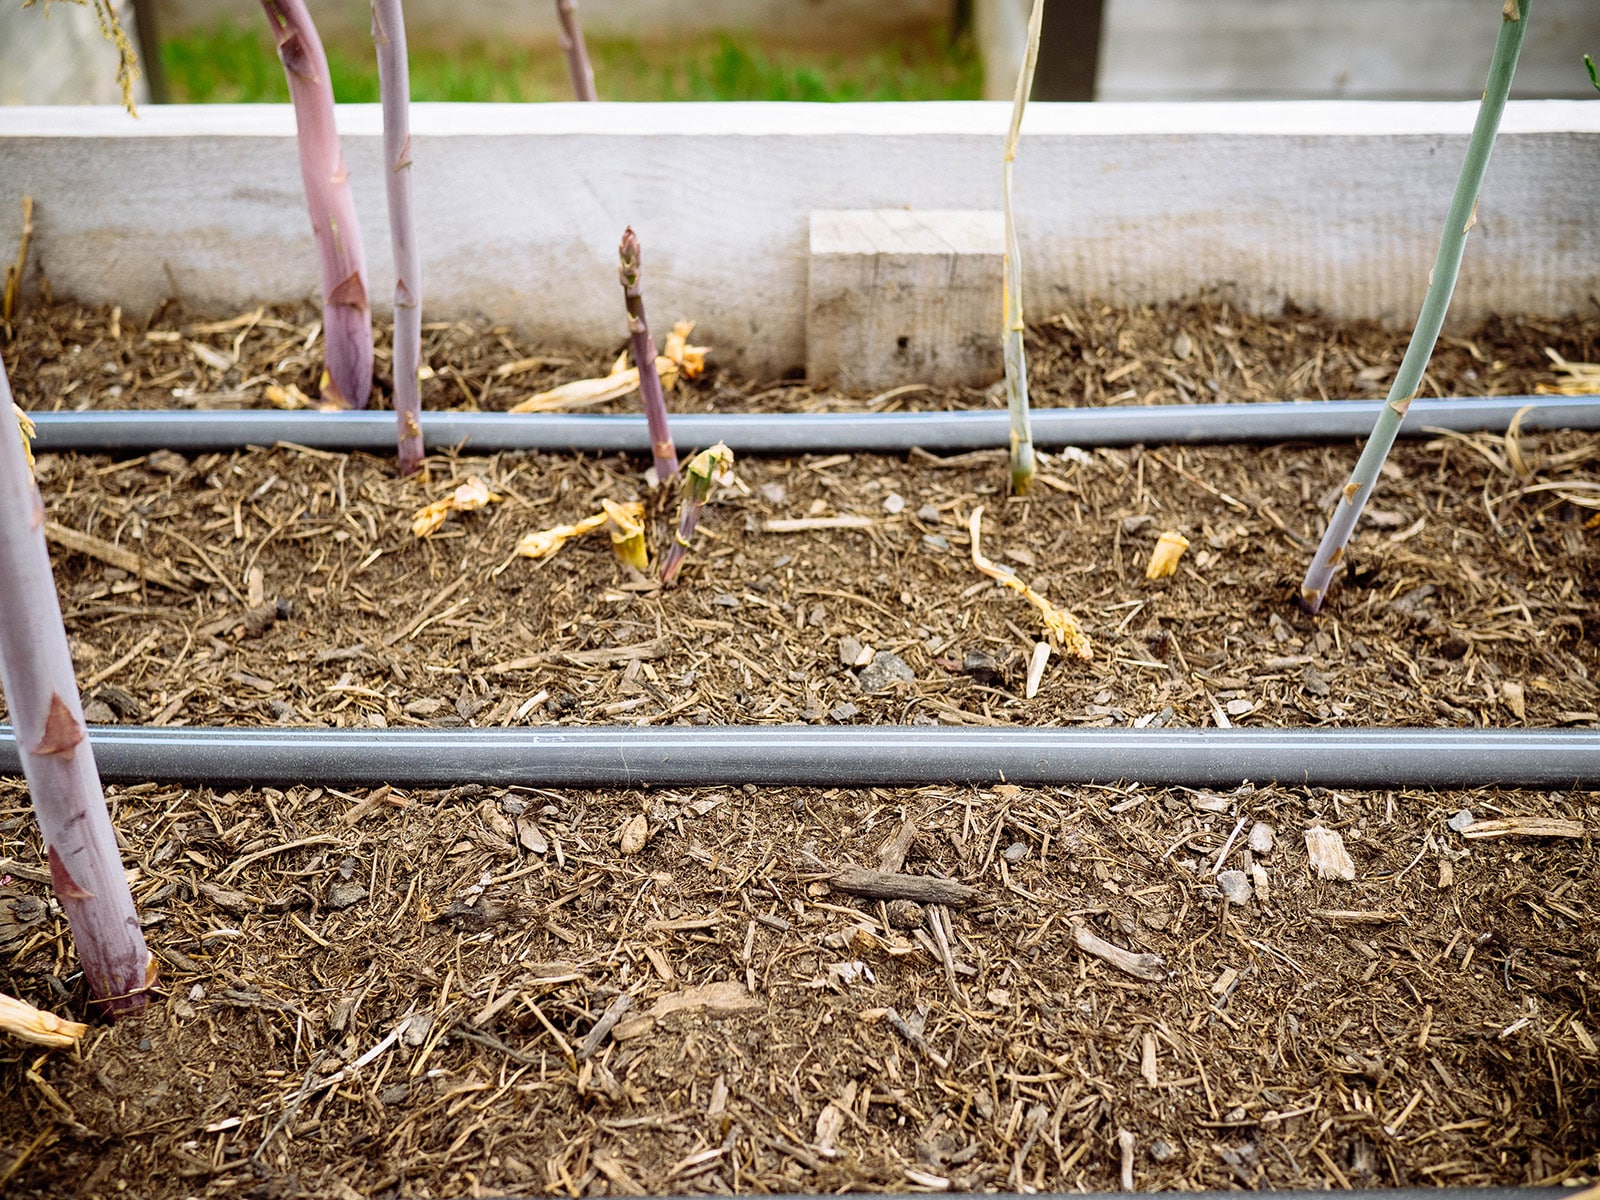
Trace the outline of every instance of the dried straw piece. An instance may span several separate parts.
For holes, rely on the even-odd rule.
[[[514,413],[557,411],[597,405],[628,395],[639,388],[639,373],[636,367],[626,367],[627,356],[625,352],[615,363],[610,373],[603,377],[572,381],[535,394],[512,406],[508,411]],[[679,321],[674,327],[655,362],[662,387],[671,390],[680,378],[697,379],[703,372],[710,347],[689,345],[687,339],[694,326],[693,321]]]
[[[24,454],[30,474],[35,469],[35,462],[31,447],[31,441],[36,435],[36,427],[23,409],[13,402],[12,408],[18,423]]]
[[[1522,816],[1475,821],[1461,830],[1461,835],[1467,839],[1494,839],[1510,837],[1542,837],[1583,838],[1587,831],[1584,822],[1574,820],[1534,816]]]
[[[981,553],[980,544],[981,519],[985,506],[978,505],[969,519],[972,562],[977,569],[1007,587],[1019,592],[1040,611],[1050,637],[1060,644],[1065,653],[1087,661],[1093,658],[1092,646],[1076,620],[1071,614],[1054,606],[1040,594],[1024,583],[1008,568],[998,565]]]
[[[41,1010],[22,1000],[0,993],[0,1030],[27,1042],[55,1048],[62,1048],[74,1046],[86,1033],[88,1028],[85,1024],[63,1019]]]

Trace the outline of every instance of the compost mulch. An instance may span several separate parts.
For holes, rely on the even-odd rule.
[[[296,787],[222,793],[149,784],[111,790],[166,995],[143,1015],[93,1029],[79,1052],[0,1052],[0,1162],[9,1195],[429,1196],[952,1189],[1118,1189],[1127,1133],[1133,1184],[1145,1189],[1548,1183],[1592,1175],[1600,1112],[1596,1043],[1597,888],[1592,840],[1465,841],[1446,825],[1453,813],[1600,819],[1591,796],[1517,793],[1343,792],[1247,785],[1231,793],[1122,787],[824,791],[784,788],[603,793],[469,787],[438,793]],[[0,784],[7,872],[6,981],[52,1009],[83,1007],[59,920],[32,902],[46,893],[23,788]],[[844,865],[882,866],[921,878],[951,876],[975,889],[968,906],[883,905],[836,891],[826,881]],[[1210,872],[1241,817],[1275,827],[1270,854],[1235,840],[1227,866],[1264,868],[1270,892],[1239,908],[1219,901]],[[1309,872],[1303,832],[1315,823],[1341,831],[1357,869],[1353,883],[1319,881]],[[1077,950],[1077,926],[1161,963],[1137,977]]]
[[[21,1195],[423,1196],[890,1189],[1116,1189],[1127,1161],[1139,1189],[1559,1182],[1594,1175],[1599,1133],[1595,802],[1583,793],[1336,792],[1252,781],[1233,793],[1123,787],[1044,788],[340,791],[314,785],[232,792],[148,784],[109,789],[165,993],[146,1015],[94,1029],[78,1052],[0,1054],[0,1190]],[[1007,498],[1004,453],[744,459],[708,509],[679,584],[668,589],[618,563],[602,531],[535,562],[513,553],[523,534],[591,516],[605,499],[648,501],[654,545],[664,546],[673,506],[650,498],[639,458],[513,453],[432,455],[427,479],[396,479],[392,459],[283,446],[195,457],[42,455],[39,467],[63,604],[90,720],[110,723],[358,727],[781,722],[1117,726],[1593,726],[1597,724],[1595,434],[1439,435],[1399,446],[1324,613],[1304,616],[1292,598],[1352,446],[1142,447],[1048,453],[1031,496]],[[1130,312],[1087,303],[1034,327],[1033,390],[1041,405],[1380,396],[1405,342],[1394,331],[1292,311],[1262,318],[1212,298]],[[165,306],[149,322],[61,303],[26,312],[6,353],[25,408],[263,406],[268,381],[315,395],[316,314],[267,309],[220,321]],[[86,1007],[19,782],[0,783],[0,985],[61,1013]],[[429,327],[427,405],[503,409],[533,392],[610,366],[470,321]],[[1552,381],[1546,347],[1574,362],[1600,360],[1594,323],[1497,320],[1445,340],[1425,394],[1523,394]],[[902,391],[868,399],[715,371],[671,397],[680,410],[988,407],[1002,402],[985,390]],[[1052,657],[1031,700],[1023,679],[1043,626],[1036,609],[974,568],[968,529],[982,505],[982,549],[1084,624],[1095,658]],[[845,893],[835,873],[851,864],[971,885],[966,904],[884,904]],[[1464,807],[1481,817],[1559,816],[1585,823],[1582,838],[1466,839],[1446,822]],[[474,475],[498,498],[416,539],[411,514]],[[1315,878],[1303,835],[1314,824],[1341,831],[1355,864],[1351,883]],[[1261,868],[1267,892],[1240,906],[1217,897],[1217,867]],[[1144,578],[1155,539],[1172,530],[1191,540],[1175,577]],[[1133,975],[1081,949],[1083,932],[1162,962]],[[1272,851],[1248,848],[1256,820],[1276,828]]]

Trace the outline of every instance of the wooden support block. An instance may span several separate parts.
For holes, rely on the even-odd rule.
[[[806,329],[806,378],[852,391],[878,391],[906,384],[986,386],[1002,377],[1001,337],[1004,228],[1000,211],[874,210],[815,210],[810,215],[809,290]]]

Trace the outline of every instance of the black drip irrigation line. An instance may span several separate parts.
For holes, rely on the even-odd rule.
[[[220,452],[286,442],[322,450],[394,453],[394,416],[388,412],[166,411],[103,411],[31,413],[37,428],[36,451],[135,454],[162,448],[183,453]],[[1385,402],[1378,399],[1033,409],[1031,429],[1040,447],[1331,440],[1366,437]],[[961,452],[1009,445],[1009,421],[1005,411],[774,414],[682,414],[672,417],[674,437],[681,446],[704,446],[723,440],[742,454],[866,453]],[[519,449],[559,452],[635,452],[650,445],[644,417],[629,415],[468,413],[430,412],[421,417],[425,444],[430,451],[459,446],[477,454]],[[1422,437],[1435,431],[1504,432],[1521,411],[1521,429],[1600,429],[1600,395],[1573,397],[1526,396],[1416,400],[1401,429],[1401,436]]]
[[[1132,781],[1151,786],[1235,786],[1243,781],[1353,788],[1600,788],[1600,731],[1441,729],[1119,729],[757,726],[654,727],[610,726],[499,729],[353,730],[96,726],[89,737],[104,779],[207,785],[249,785],[290,782],[328,785],[442,787],[469,784],[619,788],[753,784],[818,788],[1011,783],[1054,786]],[[21,773],[14,734],[0,725],[0,775]]]

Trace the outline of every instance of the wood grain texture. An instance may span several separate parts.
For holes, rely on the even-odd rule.
[[[982,386],[999,379],[1004,235],[1001,213],[994,211],[821,210],[811,213],[806,336],[807,380],[855,391],[875,391],[913,383]]]
[[[663,321],[692,316],[721,363],[768,376],[804,364],[810,212],[825,208],[993,209],[999,205],[999,153],[1010,106],[983,103],[878,105],[572,105],[415,105],[413,151],[431,167],[416,179],[417,221],[432,320],[480,314],[513,324],[550,345],[614,350],[621,338],[615,303],[615,232],[632,220],[651,246],[651,306]],[[1287,299],[1331,313],[1407,323],[1415,318],[1476,105],[1313,102],[1300,104],[1036,105],[1028,110],[1017,168],[1017,214],[1031,313],[1042,317],[1068,296],[1151,303],[1222,285],[1247,309],[1273,310]],[[303,299],[316,291],[316,261],[298,191],[292,116],[286,106],[148,107],[137,122],[112,109],[0,108],[0,221],[29,193],[38,201],[31,288],[46,263],[55,293],[145,313],[174,288],[195,308],[232,313],[260,302]],[[1600,103],[1528,100],[1508,106],[1451,312],[1457,322],[1496,312],[1556,315],[1585,310],[1600,267]],[[341,107],[338,117],[360,213],[374,227],[384,210],[381,119],[376,105]],[[370,245],[373,278],[393,278],[388,246]]]
[[[832,889],[853,895],[882,900],[910,900],[926,904],[945,904],[957,907],[964,907],[976,901],[977,889],[956,881],[923,876],[899,874],[854,867],[841,869],[827,881]]]

